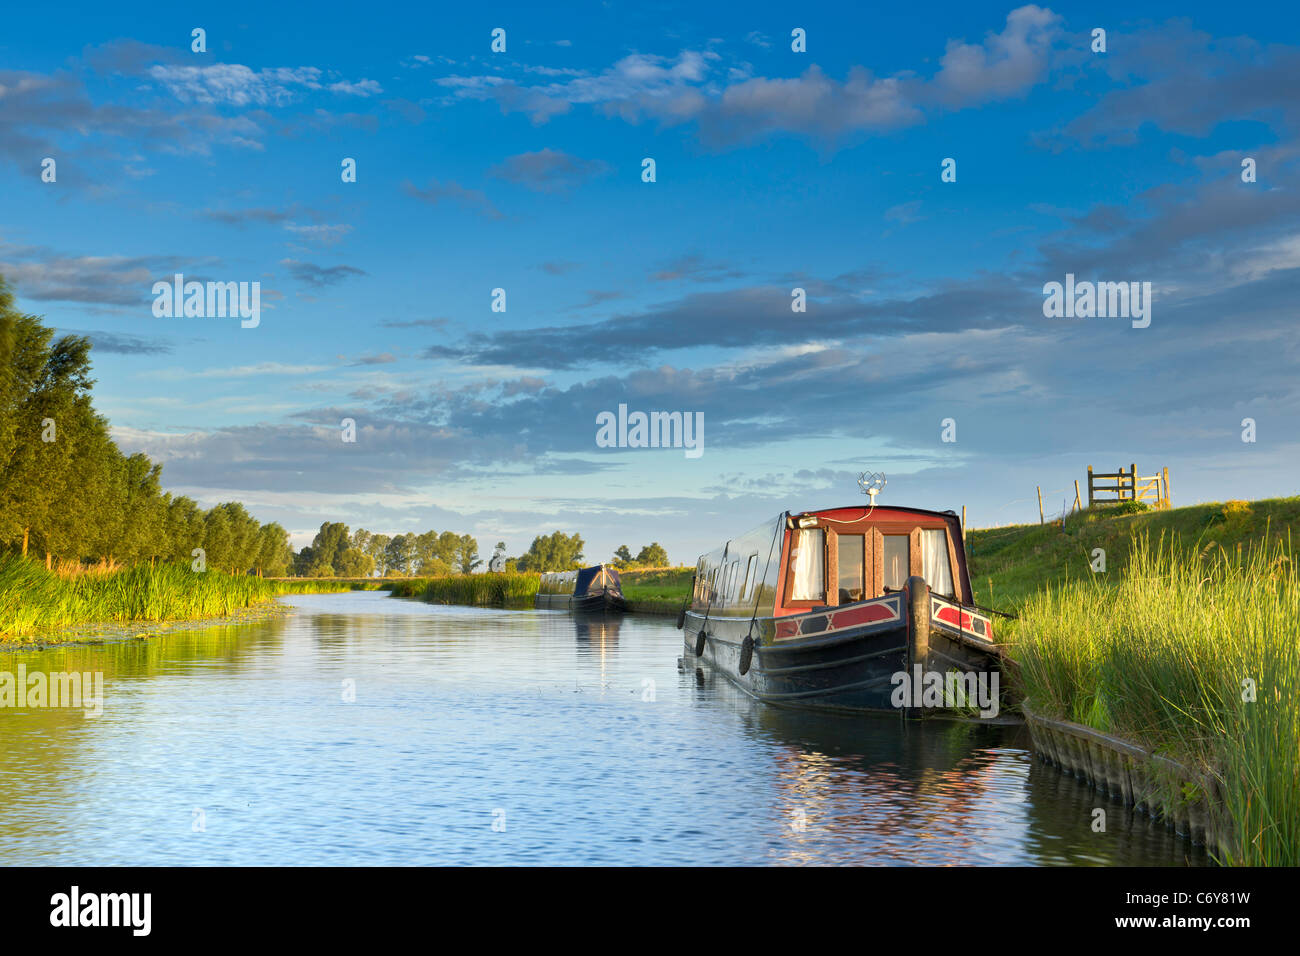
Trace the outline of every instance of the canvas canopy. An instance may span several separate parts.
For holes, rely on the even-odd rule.
[[[585,596],[591,591],[609,589],[621,594],[621,582],[617,570],[604,565],[599,565],[594,567],[578,570],[573,595],[577,597]]]

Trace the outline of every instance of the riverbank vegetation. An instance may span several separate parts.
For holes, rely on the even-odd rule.
[[[0,642],[39,636],[58,629],[88,623],[154,622],[219,618],[273,599],[278,594],[346,591],[359,587],[379,587],[379,582],[357,584],[335,581],[273,581],[249,575],[232,575],[216,570],[196,572],[190,564],[162,563],[86,569],[74,574],[67,567],[48,571],[42,563],[13,554],[0,554]]]
[[[433,603],[504,607],[531,607],[540,585],[540,572],[504,572],[488,574],[455,575],[432,578],[414,578],[384,582],[394,596],[416,598]],[[653,568],[620,572],[623,593],[633,613],[676,614],[689,591],[693,568]]]
[[[1137,502],[1095,506],[1070,516],[1062,523],[1022,525],[967,531],[966,542],[972,585],[977,603],[1011,613],[1049,585],[1077,579],[1094,579],[1101,573],[1108,580],[1125,571],[1134,542],[1142,535],[1200,546],[1213,542],[1229,551],[1267,535],[1276,542],[1293,534],[1300,542],[1300,497],[1206,504],[1152,511]],[[1104,552],[1105,572],[1092,572],[1096,548]]]
[[[119,564],[185,562],[201,557],[207,566],[235,573],[278,574],[286,570],[292,557],[286,530],[276,523],[261,524],[235,501],[204,510],[190,498],[164,493],[160,487],[161,467],[142,454],[124,455],[110,437],[107,421],[91,406],[90,341],[77,335],[58,337],[38,317],[16,311],[10,290],[0,277],[0,550],[39,557],[49,569],[62,563]]]
[[[1222,810],[1230,822],[1232,848],[1222,863],[1295,866],[1300,863],[1300,585],[1292,542],[1265,532],[1252,542],[1197,544],[1144,534],[1131,542],[1124,571],[1052,584],[1024,600],[1018,623],[1004,632],[1018,666],[1015,677],[1037,712],[1089,726],[1155,750],[1217,781]],[[1196,795],[1171,793],[1172,801]]]

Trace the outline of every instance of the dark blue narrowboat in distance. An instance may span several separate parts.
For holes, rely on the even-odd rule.
[[[627,611],[627,603],[622,593],[619,572],[611,566],[602,564],[589,568],[566,572],[548,572],[542,574],[538,592],[535,598],[535,608],[565,609],[588,613],[621,613]]]

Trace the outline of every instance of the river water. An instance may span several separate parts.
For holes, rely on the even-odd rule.
[[[829,717],[780,710],[753,702],[720,677],[678,669],[682,639],[668,618],[579,621],[564,612],[484,610],[430,605],[374,592],[285,597],[295,613],[262,623],[182,631],[147,641],[0,653],[0,672],[103,671],[103,714],[93,718],[75,709],[0,708],[0,864],[228,864],[1062,864],[1205,865],[1204,852],[1031,758],[1024,729],[937,721],[910,724],[892,716]],[[1106,810],[1106,832],[1092,830],[1094,807]]]

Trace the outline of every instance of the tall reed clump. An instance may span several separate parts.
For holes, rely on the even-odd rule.
[[[40,563],[10,554],[0,556],[0,637],[19,637],[43,630],[88,623],[169,621],[224,617],[236,611],[269,600],[279,593],[349,590],[350,584],[337,582],[273,582],[249,576],[234,576],[211,570],[197,574],[186,564],[136,565],[103,572],[71,574],[48,570]]]
[[[1231,823],[1232,847],[1222,862],[1239,865],[1300,865],[1300,583],[1291,542],[1265,537],[1227,552],[1212,543],[1201,549],[1144,537],[1134,540],[1127,570],[1111,584],[1101,575],[1051,588],[1028,600],[1010,637],[1024,691],[1037,712],[1091,726],[1163,753],[1217,781],[1223,810]]]
[[[448,576],[425,579],[402,579],[387,583],[393,596],[418,598],[431,603],[508,607],[531,606],[539,586],[540,577],[537,573],[507,572]]]

